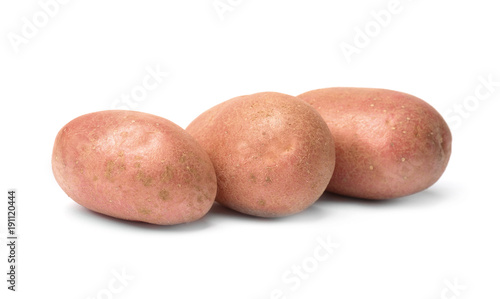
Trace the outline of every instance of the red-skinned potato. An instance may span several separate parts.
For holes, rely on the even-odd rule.
[[[206,214],[214,202],[216,191],[216,180],[214,168],[207,154],[193,138],[177,125],[163,118],[142,112],[119,110],[109,110],[84,115],[74,119],[64,126],[57,135],[53,149],[52,166],[55,179],[68,196],[81,205],[93,211],[118,218],[155,224],[166,225],[195,221]]]
[[[263,217],[277,217],[298,213],[311,205],[321,196],[330,180],[335,164],[335,155],[334,142],[327,126],[319,114],[308,104],[292,96],[273,92],[263,92],[234,98],[209,109],[196,118],[186,129],[201,145],[208,153],[215,167],[218,183],[218,189],[216,201],[225,206],[243,213]]]
[[[312,105],[324,118],[335,140],[336,152],[336,168],[327,190],[341,195],[369,199],[389,199],[412,194],[430,187],[441,177],[448,163],[451,153],[451,133],[444,119],[432,106],[420,99],[411,95],[391,90],[366,88],[345,88],[340,87],[314,90],[297,96]]]

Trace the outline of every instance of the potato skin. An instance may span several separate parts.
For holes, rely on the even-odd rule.
[[[332,175],[335,164],[334,143],[327,126],[319,114],[309,105],[293,96],[272,92],[263,92],[250,95],[237,97],[222,103],[206,111],[196,118],[186,129],[199,142],[209,155],[214,165],[218,181],[218,189],[216,201],[225,206],[246,214],[263,217],[278,217],[298,213],[313,204],[323,193]]]
[[[155,224],[166,225],[195,221],[207,213],[214,201],[216,192],[216,180],[214,168],[207,154],[193,138],[177,125],[163,118],[142,112],[119,110],[109,110],[87,114],[73,119],[60,130],[55,140],[52,158],[52,167],[55,179],[68,196],[81,205],[96,212],[118,218]]]
[[[411,95],[391,90],[366,88],[347,88],[340,87],[314,90],[297,96],[312,105],[324,118],[335,140],[337,157],[335,170],[327,190],[338,194],[368,199],[390,199],[412,194],[430,187],[441,177],[448,163],[451,153],[452,136],[448,126],[442,117],[432,106],[420,99]]]

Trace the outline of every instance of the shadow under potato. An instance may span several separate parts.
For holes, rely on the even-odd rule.
[[[170,231],[175,232],[197,231],[205,229],[209,227],[210,225],[205,219],[206,216],[203,218],[193,222],[177,224],[173,225],[160,225],[152,224],[144,222],[121,219],[113,217],[90,210],[82,206],[78,205],[70,210],[75,213],[82,217],[89,218],[89,221],[97,221],[106,222],[109,226],[109,224],[119,226],[126,226],[138,229],[151,231],[152,230]]]
[[[432,187],[410,195],[397,198],[381,200],[377,200],[360,198],[344,196],[329,192],[325,192],[317,202],[316,204],[335,204],[338,206],[344,205],[371,206],[381,206],[385,207],[390,206],[406,206],[410,205],[423,206],[431,204],[440,204],[445,197],[438,187]]]
[[[262,217],[245,214],[225,207],[221,205],[216,202],[206,216],[207,217],[227,218],[232,219],[237,219],[247,221],[260,222],[273,223],[291,221],[295,222],[298,221],[312,221],[317,220],[326,215],[323,210],[314,204],[305,210],[298,213],[286,216],[278,217]]]
[[[327,217],[334,217],[330,208],[340,209],[344,206],[360,206],[377,207],[425,206],[442,203],[442,200],[448,198],[442,195],[450,192],[437,187],[433,187],[411,195],[393,199],[383,200],[376,200],[357,198],[344,196],[328,192],[326,192],[311,206],[305,210],[296,214],[281,217],[271,218],[258,217],[241,213],[223,206],[215,202],[207,214],[202,218],[194,222],[171,225],[157,225],[143,222],[127,220],[116,218],[92,211],[82,206],[78,205],[72,207],[71,211],[90,221],[101,221],[111,225],[132,227],[136,229],[154,231],[187,232],[204,230],[222,220],[232,220],[271,224],[274,223],[297,222],[310,222],[319,221]]]

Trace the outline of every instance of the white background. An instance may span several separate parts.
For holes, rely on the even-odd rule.
[[[220,15],[213,6],[213,0],[195,1],[73,1],[58,6],[46,20],[38,1],[1,1],[0,6],[0,183],[1,197],[0,297],[11,298],[271,298],[277,288],[288,298],[499,298],[500,264],[499,169],[500,87],[495,86],[489,96],[480,101],[472,99],[483,77],[500,82],[499,11],[492,0],[462,1],[401,0],[397,10],[383,25],[374,25],[374,13],[386,10],[391,0],[363,1],[307,1],[221,0],[233,7]],[[363,201],[326,194],[311,208],[298,215],[279,219],[261,219],[245,216],[217,206],[203,219],[191,224],[163,227],[120,221],[87,211],[67,197],[53,178],[50,161],[53,142],[58,130],[73,118],[86,113],[114,108],[121,94],[128,94],[142,84],[150,68],[168,72],[141,102],[133,102],[135,110],[157,114],[185,127],[204,110],[231,97],[263,91],[274,91],[295,95],[312,89],[334,86],[380,87],[406,92],[426,100],[448,118],[453,132],[453,154],[446,173],[433,187],[416,195],[384,202]],[[18,190],[18,292],[7,291],[6,205],[8,188]],[[340,243],[322,262],[312,260],[320,238]],[[293,284],[286,280],[294,266],[305,266],[311,272]],[[356,36],[360,47],[349,63],[341,49],[341,43],[353,44]],[[39,27],[20,44],[13,43],[13,36],[21,37],[36,16]],[[125,271],[129,279],[123,285],[116,281],[114,272]],[[367,30],[372,37],[364,43],[357,28]],[[465,113],[454,112],[459,107],[465,107]]]

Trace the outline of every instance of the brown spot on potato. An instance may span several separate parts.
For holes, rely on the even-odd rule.
[[[160,175],[160,179],[162,182],[166,182],[170,181],[173,177],[173,171],[171,167],[172,166],[166,165],[168,166],[165,166],[164,170]]]
[[[314,181],[311,185],[310,189],[316,190],[315,189],[319,188],[319,186],[320,182],[316,181]]]
[[[140,168],[141,167],[141,163],[140,162],[136,162],[134,165],[135,168]]]
[[[150,215],[152,211],[150,209],[146,208],[140,208],[139,210],[138,208],[138,212],[141,214],[146,215]]]
[[[139,171],[136,176],[136,179],[143,183],[143,185],[147,187],[147,186],[151,186],[153,179],[152,177],[145,174],[144,172],[140,171]]]
[[[160,190],[158,194],[159,198],[163,201],[166,201],[171,199],[168,191],[164,189],[163,189],[161,190]]]
[[[115,161],[109,160],[106,162],[105,169],[105,175],[106,179],[110,180],[114,179],[112,178],[118,173],[116,172],[121,172],[125,170],[126,168],[124,164],[122,163],[116,165]]]
[[[111,179],[114,173],[114,169],[115,165],[114,161],[108,161],[106,162],[105,171],[105,176],[108,180],[112,180]]]
[[[261,206],[265,206],[266,204],[266,203],[263,199],[259,199],[258,202],[259,205]]]
[[[200,180],[201,178],[200,174],[197,168],[192,167],[188,166],[186,166],[186,168],[192,176],[192,177],[186,180],[191,181],[193,176],[195,180]]]
[[[268,175],[265,180],[267,183],[271,183],[272,181],[270,177]]]

